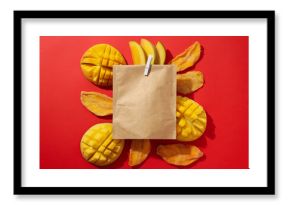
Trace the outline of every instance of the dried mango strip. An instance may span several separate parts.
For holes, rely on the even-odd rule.
[[[148,156],[151,150],[151,144],[149,139],[139,140],[135,139],[137,140],[132,140],[131,145],[129,159],[129,165],[131,166],[135,166],[141,164]]]
[[[171,164],[179,166],[186,166],[191,164],[203,156],[203,152],[198,148],[195,146],[193,146],[185,144],[172,144],[168,145],[159,145],[157,148],[157,154],[164,160],[168,163]]]
[[[99,116],[105,116],[110,115],[113,113],[112,108],[112,98],[109,97],[103,94],[96,92],[88,92],[82,91],[81,94],[81,101],[84,106],[90,111],[96,115]]]
[[[194,65],[199,59],[201,55],[201,46],[199,42],[196,42],[189,47],[183,52],[178,55],[173,59],[170,62],[170,64],[175,64],[177,67],[177,72],[182,71]]]
[[[182,74],[177,74],[177,92],[185,95],[193,92],[197,90],[202,87],[204,83],[203,74],[199,71],[189,71],[189,72]]]

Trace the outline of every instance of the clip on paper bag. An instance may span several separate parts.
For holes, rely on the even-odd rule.
[[[176,65],[152,65],[148,76],[144,76],[144,65],[115,65],[113,68],[113,139],[176,139]]]

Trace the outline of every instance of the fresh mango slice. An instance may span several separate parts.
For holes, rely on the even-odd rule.
[[[148,156],[151,150],[151,144],[149,139],[142,139],[138,140],[136,139],[137,140],[132,140],[131,145],[129,157],[129,166],[135,166],[141,164]]]
[[[146,63],[146,56],[143,49],[142,48],[138,43],[134,41],[130,41],[129,43],[130,51],[131,49],[131,54],[133,62],[133,64],[138,65],[145,65]]]
[[[186,97],[177,96],[177,102],[176,109],[177,109],[176,113],[177,121],[176,129],[177,135],[176,139],[179,141],[192,141],[197,139],[202,136],[206,129],[207,119],[206,113],[203,108],[202,106],[201,106],[196,102]]]
[[[170,64],[175,64],[177,67],[177,72],[182,71],[194,65],[199,59],[201,55],[201,46],[199,42],[196,42],[193,44],[184,51],[178,55],[173,59],[170,62]]]
[[[112,46],[108,44],[96,44],[88,49],[83,55],[80,61],[81,70],[86,78],[87,79],[91,82],[98,86],[103,87],[111,87],[112,85],[112,69],[113,65],[126,64],[126,62],[124,58],[120,52],[115,48]]]
[[[81,94],[81,101],[84,106],[90,111],[96,115],[99,116],[104,116],[111,115],[113,111],[112,110],[112,98],[109,97],[103,94],[96,92],[88,92],[82,91]]]
[[[196,161],[203,156],[203,153],[198,147],[185,144],[170,144],[168,145],[159,145],[157,148],[157,154],[164,160],[168,163],[173,165],[182,166],[186,166],[191,164]]]
[[[125,142],[126,141],[112,138],[112,123],[100,123],[102,124],[97,124],[88,129],[81,139],[80,147],[81,153],[84,159],[89,162],[97,166],[106,166],[113,163],[118,159],[121,154],[124,147]]]
[[[163,65],[165,63],[166,55],[166,51],[164,46],[159,40],[156,45],[157,54],[158,58],[157,57],[158,61],[157,59],[158,64],[159,64]]]
[[[141,43],[140,41],[141,46],[143,49],[146,55],[146,59],[147,61],[147,57],[150,55],[152,55],[152,59],[151,64],[158,64],[157,60],[156,56],[157,58],[157,52],[155,47],[149,40],[145,39],[141,39]]]
[[[189,71],[189,72],[182,74],[177,74],[177,78],[176,76],[177,82],[177,92],[185,95],[193,92],[197,90],[203,86],[204,82],[204,80],[202,72],[198,71]]]

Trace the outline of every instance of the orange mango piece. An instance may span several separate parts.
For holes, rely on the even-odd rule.
[[[177,92],[185,95],[193,92],[197,90],[203,86],[204,82],[203,74],[199,71],[189,71],[189,72],[182,74],[177,74],[177,78],[176,76],[177,82]]]
[[[99,116],[105,116],[110,115],[113,113],[112,106],[112,98],[103,94],[96,92],[88,92],[82,91],[81,94],[81,101],[84,106],[90,111],[96,115]]]
[[[184,51],[178,55],[173,59],[170,62],[170,64],[175,64],[177,67],[177,72],[182,71],[194,65],[199,59],[201,55],[201,46],[199,42],[196,42],[193,44]]]
[[[173,165],[182,166],[186,166],[191,164],[196,161],[203,156],[203,152],[197,147],[186,144],[170,144],[168,145],[159,145],[157,148],[157,154],[164,160],[168,163]]]
[[[132,140],[131,145],[129,157],[129,166],[135,166],[141,164],[148,156],[151,150],[151,144],[149,139],[137,139],[139,140],[135,139],[137,140]]]

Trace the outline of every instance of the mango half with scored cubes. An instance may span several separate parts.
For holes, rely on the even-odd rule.
[[[206,129],[207,122],[207,118],[206,113],[202,106],[201,106],[196,102],[186,97],[177,96],[176,115],[177,119],[177,125],[176,127],[177,137],[176,137],[178,141],[192,141],[197,139],[202,136]]]
[[[97,124],[88,129],[81,139],[80,147],[83,158],[87,161],[97,166],[105,166],[111,164],[118,159],[122,152],[124,147],[125,142],[124,140],[114,139],[112,137],[112,123],[100,123],[102,124]]]
[[[112,77],[113,73],[112,69],[114,64],[115,65],[120,65],[120,64],[124,65],[127,63],[122,55],[117,49],[112,46],[108,44],[96,44],[88,49],[83,55],[80,62],[81,68],[82,71],[87,80],[88,80],[98,86],[103,87],[111,87],[113,78]]]

